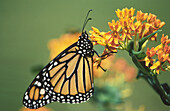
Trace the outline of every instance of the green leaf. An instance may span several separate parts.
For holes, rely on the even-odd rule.
[[[151,37],[157,33],[162,31],[163,30],[158,30],[156,31],[151,34],[147,36],[142,38],[139,42],[139,47],[142,47],[143,43]]]

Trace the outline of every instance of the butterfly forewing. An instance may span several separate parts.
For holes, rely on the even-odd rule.
[[[93,52],[92,47],[93,47],[86,33],[82,33],[82,34],[79,38],[78,42],[75,43],[66,49],[62,52],[41,70],[40,72],[35,78],[25,93],[24,97],[23,98],[23,103],[27,108],[36,109],[52,102],[57,101],[61,103],[81,103],[87,101],[92,96],[93,92],[93,69],[92,65],[93,61]]]

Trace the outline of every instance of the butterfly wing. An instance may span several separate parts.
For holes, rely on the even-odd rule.
[[[79,47],[77,46],[77,42],[76,42],[62,52],[48,64],[43,68],[35,78],[29,87],[26,91],[23,98],[23,104],[28,108],[32,109],[36,109],[52,102],[57,101],[61,103],[81,103],[87,101],[92,96],[93,92],[93,69],[92,65],[93,61],[93,56],[83,56],[79,53]]]

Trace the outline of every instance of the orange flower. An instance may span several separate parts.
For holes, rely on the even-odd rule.
[[[147,22],[151,24],[152,24],[153,29],[155,30],[161,28],[165,25],[165,22],[161,22],[160,19],[155,19],[158,17],[155,15],[150,13],[147,19]]]
[[[131,28],[132,29],[131,27],[133,27],[133,24],[134,18],[130,18],[126,17],[127,18],[120,18],[119,22],[120,20],[120,24],[122,28],[122,41],[124,41],[126,37],[130,40],[132,39],[132,35],[133,35]]]
[[[99,44],[106,47],[106,49],[108,49],[113,50],[117,52],[116,48],[117,49],[126,49],[130,39],[131,41],[133,38],[133,36],[136,41],[137,39],[135,38],[139,38],[141,39],[153,33],[164,26],[166,22],[162,22],[158,19],[157,19],[156,15],[150,13],[148,16],[148,13],[144,13],[141,11],[137,11],[137,13],[135,17],[134,14],[135,9],[131,8],[132,9],[125,8],[121,10],[119,9],[116,10],[118,11],[115,11],[119,20],[117,21],[116,22],[113,18],[112,22],[108,22],[109,28],[110,26],[110,31],[106,32],[101,32],[96,28],[92,27],[92,31],[90,31],[91,35],[91,38],[94,43],[94,45]],[[150,36],[150,40],[155,40],[156,42],[157,34],[157,33],[151,37]],[[136,42],[138,42],[137,40]]]
[[[23,108],[20,109],[20,111],[52,111],[52,110],[46,107],[42,107],[37,109],[31,109],[23,107]]]
[[[156,19],[153,26],[154,26],[154,28],[158,29],[163,27],[165,24],[165,22],[161,22],[160,19]]]
[[[50,51],[50,59],[52,59],[56,57],[56,55],[57,55],[72,44],[77,41],[79,36],[80,36],[80,33],[74,33],[76,34],[69,33],[67,34],[65,34],[61,36],[61,37],[57,39],[53,39],[48,42],[48,47]]]
[[[111,50],[109,51],[117,52],[116,48],[118,45],[119,44],[115,44],[114,39],[113,39],[111,34],[109,33],[111,32],[100,32],[97,28],[93,27],[92,26],[92,31],[89,31],[89,33],[91,33],[90,37],[92,41],[93,43],[94,41],[94,45],[99,44],[106,47],[106,49]]]
[[[170,43],[170,39],[168,39],[168,35],[164,36],[164,34],[163,34],[161,39],[161,43],[164,45],[166,45]]]
[[[157,74],[159,74],[159,71],[161,67],[161,63],[162,62],[158,61],[157,62],[153,64],[150,68],[150,69],[154,70],[152,69],[156,69]]]
[[[162,65],[167,61],[169,64],[170,62],[170,56],[169,58],[170,52],[170,46],[167,45],[170,43],[170,39],[168,39],[168,36],[164,36],[164,35],[163,33],[161,40],[161,44],[155,47],[156,48],[152,47],[150,51],[148,47],[146,54],[147,55],[144,60],[147,67],[148,65],[149,67],[149,63],[151,63],[152,67],[151,65],[150,69],[155,70],[156,70],[157,74],[159,74],[160,69],[164,71],[164,68],[163,70]],[[156,57],[157,61],[154,60],[156,59],[152,59],[154,55],[158,55]]]
[[[123,17],[129,17],[129,18],[133,16],[134,14],[135,9],[131,8],[132,9],[124,8],[126,9],[122,9],[122,12],[119,8],[117,11],[115,11],[117,15],[118,18],[123,18],[121,17],[125,18]]]
[[[141,11],[137,11],[136,20],[141,22],[147,19],[148,15],[148,13],[144,13]]]
[[[152,23],[156,20],[157,16],[153,14],[149,13],[149,15],[147,19],[147,21],[148,23]]]
[[[115,32],[119,32],[121,30],[121,26],[119,21],[114,22],[116,21],[114,20],[113,19],[111,24],[111,22],[108,22],[108,24],[111,30]]]
[[[152,47],[150,51],[148,47],[147,50],[146,55],[147,55],[144,59],[146,67],[147,66],[149,66],[149,64],[153,64],[154,59],[151,58],[156,54],[156,50],[155,52],[154,47]]]
[[[127,46],[128,46],[129,40],[132,40],[134,36],[134,43],[138,44],[138,38],[141,39],[144,37],[146,37],[151,34],[155,32],[159,29],[163,27],[165,24],[165,22],[161,22],[161,20],[156,18],[158,17],[157,16],[153,14],[144,13],[141,11],[137,11],[137,13],[135,17],[134,14],[135,9],[131,8],[132,9],[125,8],[121,10],[119,9],[117,9],[116,14],[119,19],[118,21],[112,20],[112,22],[108,22],[109,28],[110,26],[110,31],[106,32],[101,32],[96,28],[92,27],[92,31],[90,31],[91,35],[90,37],[95,44],[95,45],[98,44],[105,46],[105,50],[113,51],[117,52],[117,49],[121,49],[126,50]],[[163,62],[167,61],[169,62],[170,60],[168,55],[170,51],[170,46],[167,45],[170,43],[170,41],[167,36],[162,35],[161,44],[156,47],[151,48],[151,51],[148,47],[146,54],[147,56],[141,61],[145,61],[145,65],[148,66],[149,66],[153,69],[155,68],[159,69],[159,68],[163,63]],[[157,39],[157,33],[150,37],[150,40],[152,40],[156,41]],[[158,59],[159,59],[160,63],[155,60]],[[137,45],[134,44],[134,47],[137,47]],[[153,57],[157,57],[156,59],[154,58],[153,60]]]

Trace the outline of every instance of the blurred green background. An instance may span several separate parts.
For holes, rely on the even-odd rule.
[[[87,12],[89,9],[93,9],[93,12],[89,15],[94,19],[90,21],[86,27],[87,32],[91,29],[91,26],[95,26],[101,30],[106,31],[109,29],[107,22],[117,18],[114,10],[121,9],[126,7],[128,8],[133,7],[137,10],[141,10],[144,12],[152,13],[157,15],[159,19],[166,22],[166,24],[163,28],[163,33],[170,36],[170,1],[168,0],[66,0],[0,0],[0,75],[1,73],[0,82],[0,111],[18,111],[22,106],[22,98],[24,93],[28,86],[32,81],[35,75],[30,73],[31,67],[40,64],[44,65],[48,63],[49,59],[49,52],[47,46],[47,44],[50,39],[59,37],[61,34],[65,33],[67,29],[71,27],[75,27],[81,29]],[[132,101],[133,106],[136,108],[143,104],[146,106],[146,111],[170,111],[170,108],[164,105],[157,94],[156,94],[144,80],[140,79],[132,83],[133,89],[133,93],[129,100]],[[63,104],[57,103],[53,103],[47,106],[57,111],[97,111],[97,109],[94,105],[89,102],[84,103],[76,105]],[[168,82],[170,85],[170,75],[167,73],[159,75],[161,82]],[[133,64],[128,56],[127,52],[119,52],[118,55],[124,57],[128,60],[129,64]]]

